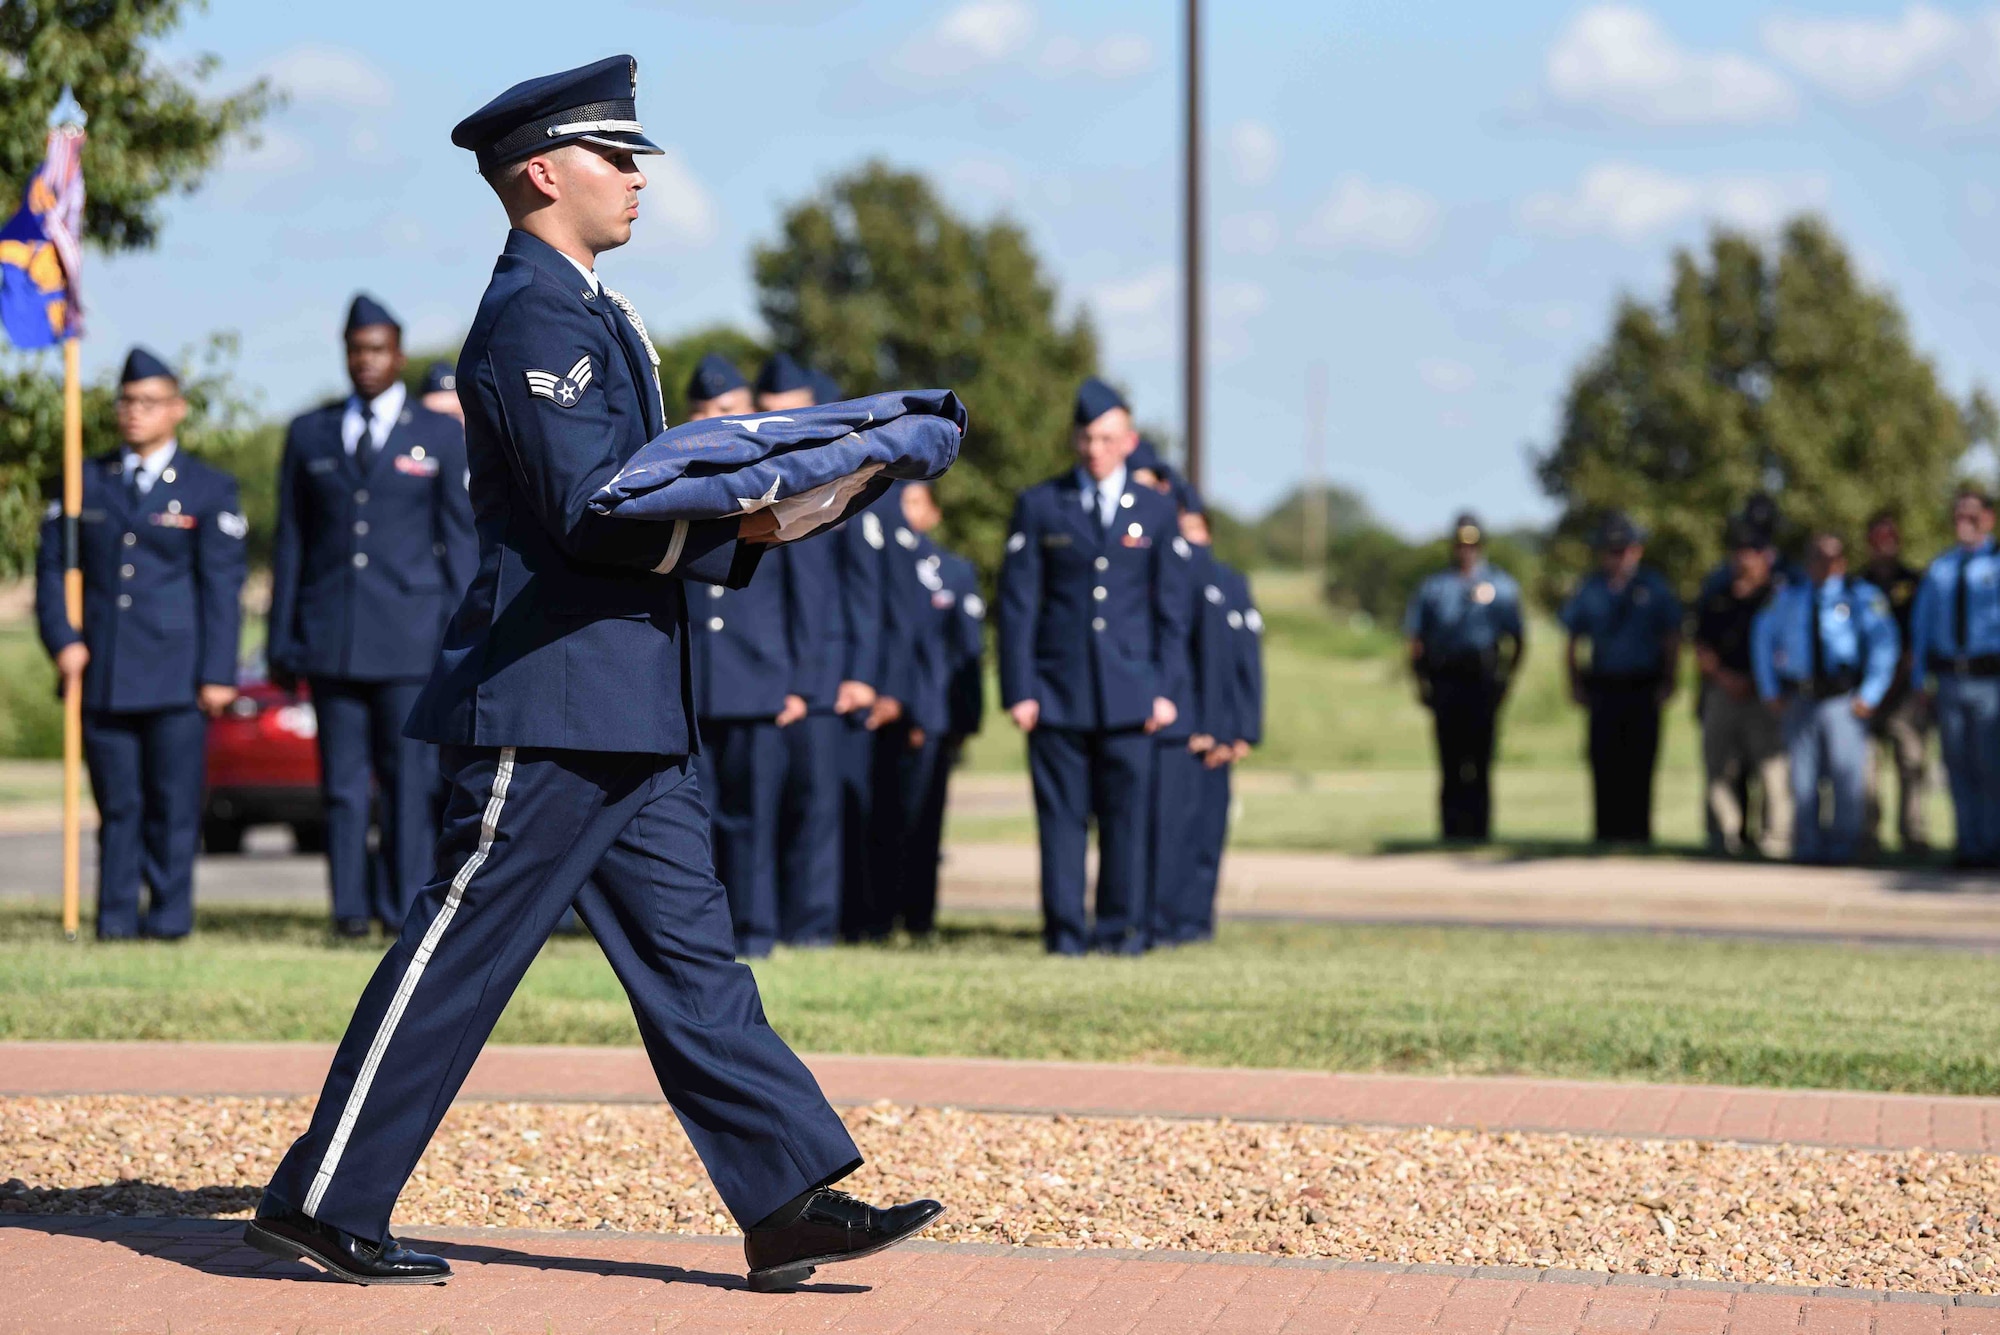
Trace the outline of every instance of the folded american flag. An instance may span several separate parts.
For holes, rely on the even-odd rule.
[[[966,408],[950,390],[898,391],[782,412],[701,420],[672,428],[642,446],[615,477],[590,497],[590,507],[601,514],[662,521],[713,519],[771,508],[779,521],[778,538],[789,542],[835,523],[869,503],[896,479],[929,479],[944,473],[956,459],[967,420]]]

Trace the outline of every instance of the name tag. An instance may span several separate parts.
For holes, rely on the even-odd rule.
[[[419,458],[408,455],[397,455],[394,460],[394,465],[397,471],[406,475],[428,478],[436,476],[439,471],[439,462],[431,457]]]
[[[308,460],[306,466],[308,472],[312,474],[324,474],[332,471],[339,466],[339,460],[328,457],[322,457]]]
[[[1041,540],[1041,545],[1045,548],[1058,548],[1071,546],[1073,542],[1072,536],[1067,534],[1045,534]]]
[[[148,515],[148,522],[156,526],[177,529],[193,529],[199,526],[199,519],[193,514],[173,512],[160,512]]]

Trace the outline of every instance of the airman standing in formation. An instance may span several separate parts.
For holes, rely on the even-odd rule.
[[[1441,778],[1439,803],[1443,838],[1482,843],[1491,837],[1491,771],[1496,741],[1498,711],[1526,650],[1519,584],[1485,559],[1483,531],[1475,515],[1459,515],[1453,529],[1452,569],[1429,576],[1410,600],[1404,626],[1411,662],[1423,702],[1433,715]]]
[[[1925,575],[1912,611],[1913,668],[1934,682],[1933,707],[1957,825],[1956,864],[1967,869],[2000,868],[2000,554],[1995,551],[1993,503],[1984,494],[1968,489],[1961,492],[1952,506],[1955,546],[1934,560]]]
[[[241,591],[246,572],[245,536],[236,479],[181,450],[175,434],[189,411],[176,372],[150,351],[133,347],[122,369],[115,402],[120,448],[85,463],[78,558],[84,585],[82,629],[71,627],[65,606],[62,507],[53,502],[42,525],[36,571],[36,611],[39,634],[65,682],[81,681],[84,754],[100,816],[96,934],[102,939],[185,937],[193,928],[193,876],[202,809],[207,719],[223,712],[236,696]],[[141,886],[151,892],[142,912]]]
[[[381,303],[362,293],[351,303],[343,335],[352,393],[344,400],[300,415],[288,429],[279,478],[267,654],[273,680],[290,689],[301,677],[309,683],[317,721],[334,922],[342,936],[366,935],[372,918],[393,935],[429,874],[438,825],[436,748],[403,732],[449,620],[474,574],[476,548],[463,427],[454,418],[409,401],[401,376],[405,363],[400,324]],[[376,808],[383,875],[370,876],[371,805]]]
[[[1897,624],[1902,651],[1893,685],[1869,722],[1872,740],[1868,750],[1863,842],[1868,853],[1880,848],[1884,757],[1886,751],[1897,780],[1897,831],[1902,852],[1921,855],[1930,849],[1926,803],[1930,788],[1929,740],[1931,729],[1929,702],[1918,685],[1923,674],[1914,657],[1913,612],[1924,574],[1903,562],[1901,527],[1893,514],[1881,511],[1870,519],[1865,533],[1870,555],[1862,576],[1884,594]]]

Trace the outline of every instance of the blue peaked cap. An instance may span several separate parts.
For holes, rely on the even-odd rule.
[[[1146,469],[1166,477],[1170,471],[1165,464],[1154,442],[1149,438],[1141,436],[1137,445],[1125,461],[1129,470]]]
[[[1118,391],[1096,376],[1083,380],[1076,393],[1073,422],[1078,427],[1086,426],[1111,410],[1129,407]]]
[[[815,388],[809,370],[788,353],[780,351],[768,358],[760,369],[755,385],[756,392],[760,394],[784,393]]]
[[[734,364],[719,354],[711,353],[704,356],[694,369],[686,386],[686,398],[691,402],[703,402],[715,399],[734,390],[747,387],[747,382]]]
[[[343,334],[351,334],[359,329],[380,325],[386,325],[396,328],[400,337],[402,325],[384,305],[368,294],[364,292],[356,294],[351,303],[343,330]]]
[[[420,396],[445,391],[456,392],[456,381],[455,366],[450,362],[440,360],[432,363],[426,370],[419,392]]]
[[[1171,493],[1180,511],[1196,514],[1205,514],[1205,507],[1199,492],[1186,477],[1174,472],[1169,478]]]
[[[841,387],[828,372],[812,368],[808,373],[817,404],[822,405],[841,401],[846,397]]]
[[[567,143],[584,142],[633,153],[658,154],[664,151],[646,136],[636,114],[636,59],[622,53],[567,71],[525,81],[512,86],[453,127],[451,143],[475,153],[478,171],[482,174]]]
[[[160,377],[166,378],[179,385],[178,375],[165,361],[144,347],[135,345],[129,352],[122,369],[119,381],[120,386],[139,380]]]

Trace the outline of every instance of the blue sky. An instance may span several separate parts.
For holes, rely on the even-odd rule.
[[[1673,244],[1699,240],[1715,218],[1763,231],[1800,206],[1821,209],[1853,247],[1867,276],[1896,290],[1954,390],[2000,380],[2000,8],[1839,0],[1656,4],[1211,1],[1208,29],[1212,338],[1209,491],[1248,512],[1279,498],[1301,475],[1309,368],[1325,366],[1328,476],[1359,489],[1397,527],[1422,534],[1468,503],[1496,524],[1547,517],[1526,454],[1549,439],[1569,372],[1599,337],[1620,291],[1657,295]],[[290,413],[342,385],[336,332],[348,295],[365,286],[401,313],[415,342],[451,341],[470,316],[502,235],[495,205],[447,134],[455,120],[513,81],[626,49],[640,60],[640,115],[670,155],[653,160],[637,240],[602,266],[661,334],[720,319],[755,324],[747,257],[788,201],[870,154],[929,172],[965,211],[1010,214],[1028,227],[1070,306],[1089,305],[1104,336],[1107,368],[1150,420],[1178,420],[1178,4],[1124,0],[599,0],[587,6],[541,3],[284,5],[217,0],[174,38],[170,54],[218,53],[217,88],[262,73],[290,91],[291,104],[193,196],[174,201],[157,251],[96,263],[87,275],[93,371],[112,366],[132,339],[175,351],[226,328],[242,335],[241,372],[271,414]]]

